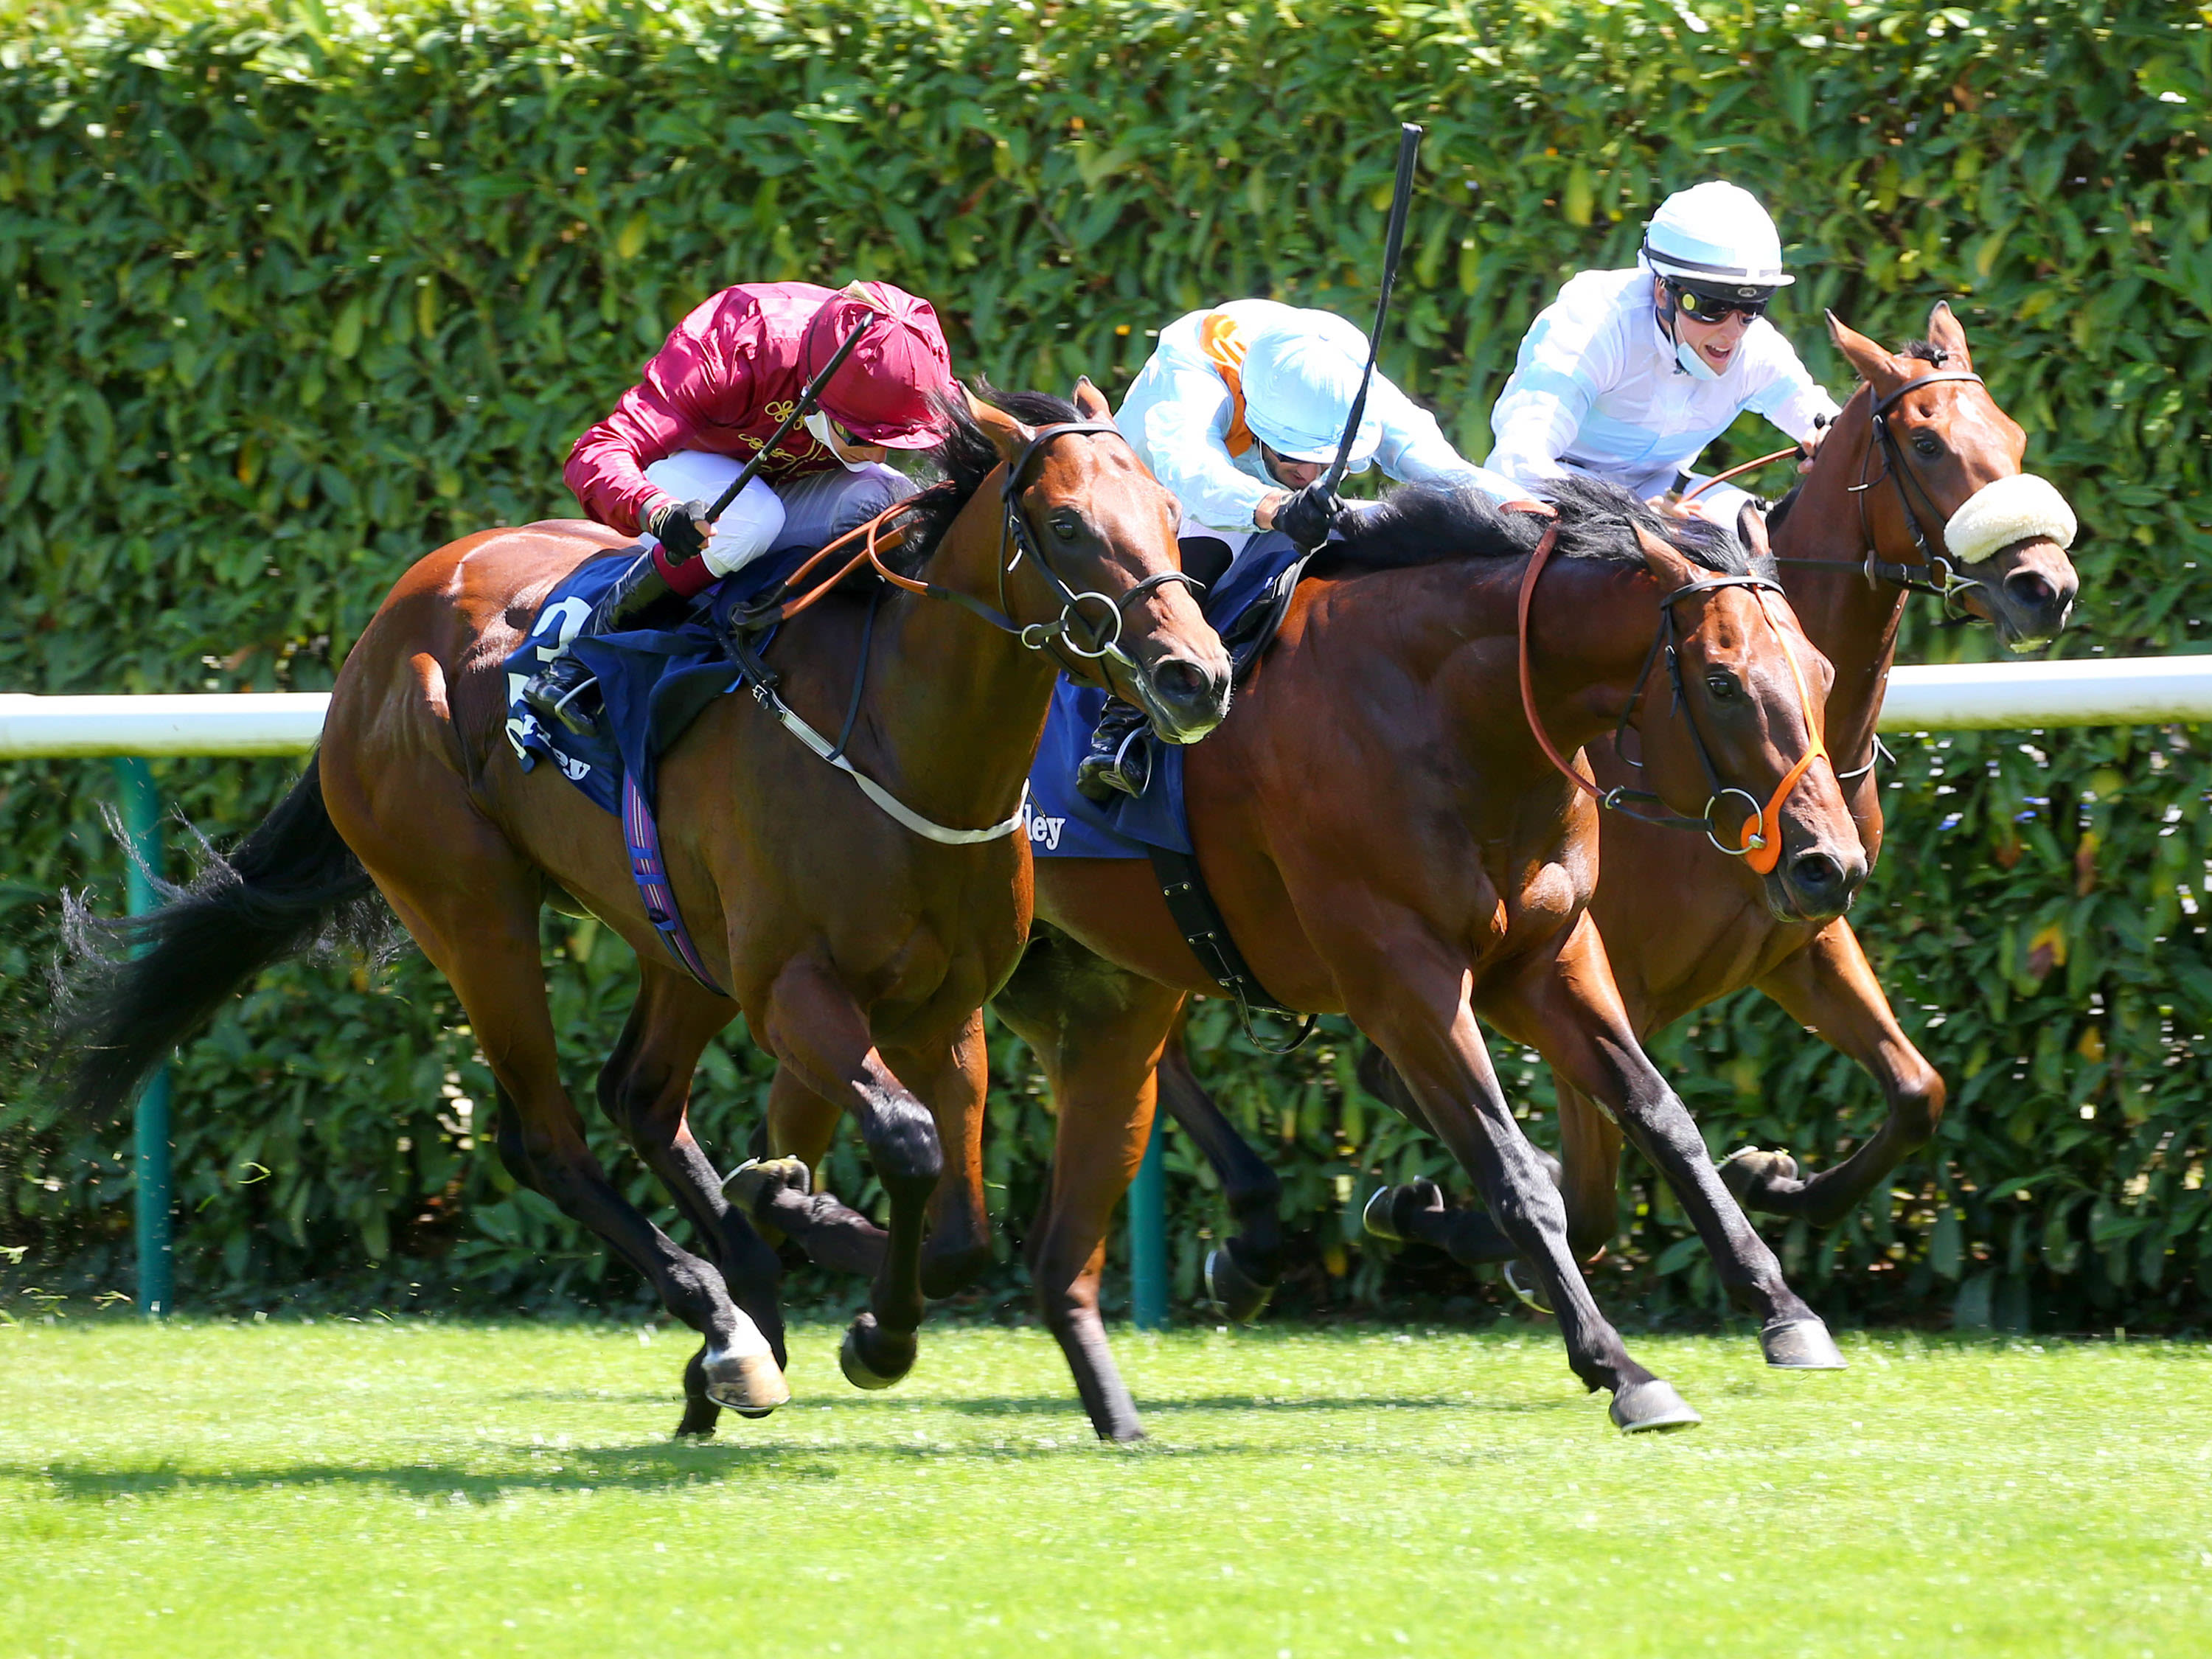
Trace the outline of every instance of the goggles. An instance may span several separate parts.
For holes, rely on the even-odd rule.
[[[1729,295],[1689,286],[1678,278],[1664,278],[1671,299],[1682,315],[1701,323],[1719,323],[1732,314],[1741,314],[1748,323],[1765,317],[1772,293],[1753,290]]]

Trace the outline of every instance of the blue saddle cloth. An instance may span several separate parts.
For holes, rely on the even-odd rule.
[[[1110,805],[1101,807],[1082,797],[1075,788],[1075,775],[1109,696],[1106,691],[1081,685],[1063,674],[1057,683],[1030,782],[1028,824],[1033,854],[1042,857],[1144,858],[1150,845],[1188,854],[1194,852],[1188,828],[1184,789],[1184,748],[1155,742],[1152,773],[1144,795],[1134,799],[1116,795]],[[1218,631],[1225,633],[1299,556],[1286,536],[1265,532],[1255,538],[1201,604],[1206,620]]]
[[[635,780],[647,802],[654,799],[655,763],[714,697],[738,689],[741,679],[718,641],[714,624],[787,577],[812,550],[797,545],[759,558],[700,594],[686,618],[667,629],[631,630],[574,641],[574,632],[635,556],[629,548],[585,562],[548,595],[525,642],[506,659],[508,717],[505,729],[525,770],[550,761],[599,806],[619,816],[624,775]],[[565,638],[570,649],[598,676],[605,713],[598,738],[578,738],[563,728],[549,728],[522,702],[522,688],[544,664],[560,654]]]

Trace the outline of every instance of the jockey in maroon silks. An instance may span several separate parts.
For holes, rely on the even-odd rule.
[[[572,638],[635,627],[647,609],[672,593],[687,598],[775,548],[820,545],[876,516],[917,487],[883,460],[886,450],[927,448],[945,438],[945,425],[932,398],[952,392],[946,341],[930,304],[886,283],[856,282],[838,291],[799,282],[732,286],[684,317],[612,414],[578,438],[564,476],[591,517],[650,545],[601,599]],[[526,687],[525,700],[539,714],[584,736],[597,731],[597,719],[580,695],[593,684],[589,670],[566,650]],[[736,500],[710,525],[708,509],[791,413],[803,389],[856,330],[863,337],[822,392],[816,410],[772,452]]]

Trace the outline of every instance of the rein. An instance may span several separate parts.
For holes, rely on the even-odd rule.
[[[1000,605],[1009,609],[1006,577],[1026,553],[1062,608],[1053,621],[1024,625],[971,596],[892,570],[883,556],[903,543],[908,528],[900,521],[916,509],[915,499],[903,500],[812,554],[765,599],[734,615],[724,644],[751,685],[753,698],[818,757],[851,775],[867,799],[906,829],[941,845],[972,845],[1004,837],[1021,827],[1030,800],[1026,781],[1012,814],[997,823],[974,830],[939,825],[908,807],[854,767],[844,752],[858,716],[873,635],[875,606],[872,604],[843,729],[834,744],[789,707],[775,690],[778,678],[743,641],[746,634],[775,626],[804,613],[865,564],[884,582],[916,595],[957,604],[1031,650],[1046,650],[1079,678],[1084,671],[1068,661],[1060,647],[1087,660],[1109,657],[1134,676],[1142,671],[1119,643],[1127,605],[1173,580],[1203,586],[1180,569],[1160,572],[1139,581],[1118,600],[1101,592],[1073,590],[1044,556],[1019,508],[1019,494],[1033,459],[1055,438],[1078,434],[1121,434],[1109,422],[1072,422],[1041,426],[1012,463],[1002,462]],[[793,585],[857,540],[861,545],[841,566],[793,598]],[[1081,615],[1086,602],[1103,608],[1095,626]]]
[[[1561,774],[1600,805],[1644,823],[1704,833],[1717,851],[1745,858],[1749,867],[1763,876],[1775,869],[1780,856],[1780,836],[1768,834],[1784,804],[1815,761],[1827,757],[1822,731],[1794,653],[1766,609],[1765,592],[1783,592],[1779,583],[1754,575],[1725,575],[1690,582],[1662,597],[1660,622],[1620,722],[1623,729],[1632,717],[1663,648],[1676,706],[1684,717],[1711,792],[1702,816],[1694,817],[1631,811],[1628,801],[1666,804],[1655,793],[1620,786],[1603,791],[1563,757],[1543,727],[1535,701],[1528,627],[1537,582],[1556,549],[1558,529],[1555,515],[1529,558],[1519,590],[1516,624],[1519,685],[1525,719],[1543,754]],[[1686,599],[1735,586],[1750,590],[1783,648],[1813,741],[1807,752],[1789,769],[1764,805],[1747,790],[1723,783],[1687,700],[1680,671],[1675,605]],[[1732,796],[1752,808],[1732,846],[1713,820],[1717,807]]]

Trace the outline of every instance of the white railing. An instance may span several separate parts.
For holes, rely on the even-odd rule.
[[[1880,723],[1884,731],[2048,728],[2059,726],[2212,721],[2212,655],[1899,667],[1893,671]],[[58,696],[0,694],[0,758],[160,755],[253,756],[305,754],[319,736],[330,699],[327,692]]]

